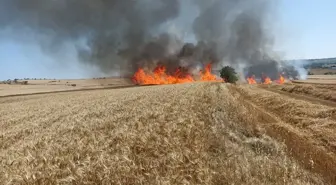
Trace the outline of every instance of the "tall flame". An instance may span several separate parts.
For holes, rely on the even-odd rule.
[[[250,77],[247,78],[248,84],[256,84],[257,83],[254,76]]]
[[[267,76],[263,76],[264,82],[261,84],[272,84],[273,82],[271,78]],[[252,76],[247,78],[248,85],[249,84],[257,84],[257,83],[255,79],[254,75]],[[276,80],[274,81],[279,84],[283,84],[285,83],[285,79],[281,74],[278,80]]]
[[[134,75],[132,79],[135,84],[144,85],[154,85],[171,84],[175,84],[192,82],[197,81],[188,73],[183,73],[181,69],[182,68],[177,68],[174,74],[167,74],[166,70],[166,66],[158,65],[153,71],[152,73],[147,73],[143,70],[145,69],[139,68],[138,70]],[[213,74],[211,72],[211,64],[207,64],[209,65],[206,65],[205,70],[200,72],[200,77],[201,81],[224,81],[222,80],[217,80],[217,77]]]
[[[264,82],[264,84],[271,84],[272,82],[271,78],[267,77],[265,77]]]
[[[218,80],[216,76],[217,75],[212,74],[211,71],[212,67],[210,63],[206,65],[205,70],[206,71],[202,71],[200,72],[201,80],[202,81],[224,81],[222,80]]]
[[[279,83],[280,84],[284,84],[285,82],[285,78],[281,75],[280,74]]]

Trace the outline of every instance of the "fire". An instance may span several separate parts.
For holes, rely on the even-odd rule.
[[[265,76],[263,75],[264,82],[261,84],[272,84],[273,82],[271,78],[267,76]],[[249,84],[257,84],[257,83],[255,79],[254,75],[252,76],[247,78],[248,85]],[[279,84],[283,84],[285,83],[285,79],[281,74],[278,80],[276,80],[274,81]]]
[[[279,79],[275,81],[279,84],[284,84],[285,82],[285,78],[281,75],[279,75]]]
[[[267,77],[265,77],[264,82],[264,84],[271,84],[272,82],[271,78]]]
[[[192,76],[191,74],[182,72],[182,68],[177,68],[174,74],[167,74],[166,70],[166,66],[158,65],[153,71],[152,73],[147,73],[143,70],[145,69],[139,68],[138,70],[134,75],[132,79],[135,84],[144,85],[155,85],[170,84],[174,84],[187,83],[196,81]],[[200,77],[201,81],[219,81],[215,75],[211,73],[211,64],[208,64],[205,69],[205,70],[200,72]]]
[[[201,80],[202,81],[224,81],[222,80],[218,80],[216,76],[217,75],[215,75],[211,73],[211,69],[212,67],[210,63],[206,65],[204,73],[203,71],[200,72]]]
[[[280,84],[284,84],[285,82],[285,78],[281,75],[280,74],[279,83]]]
[[[248,83],[251,84],[256,84],[257,83],[254,76],[247,78]]]

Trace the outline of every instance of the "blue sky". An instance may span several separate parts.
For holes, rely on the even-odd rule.
[[[279,0],[279,21],[277,24],[280,30],[277,30],[275,50],[280,52],[283,57],[287,59],[321,58],[326,57],[336,57],[336,51],[335,47],[336,41],[336,0]],[[18,39],[14,40],[8,38],[4,39],[2,38],[0,44],[0,79],[19,78],[29,77],[34,78],[80,78],[90,76],[97,74],[94,70],[89,72],[83,67],[79,67],[74,52],[68,52],[72,49],[64,49],[64,54],[60,55],[61,57],[55,58],[45,55],[37,45],[25,44]]]
[[[335,47],[336,41],[336,0],[281,0],[280,7],[280,12],[281,24],[285,30],[283,35],[278,39],[283,39],[282,43],[276,46],[286,53],[286,58],[313,58],[332,57],[336,57],[336,51]]]

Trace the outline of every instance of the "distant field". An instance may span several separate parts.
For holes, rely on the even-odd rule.
[[[129,79],[117,78],[107,78],[105,79],[93,79],[65,80],[67,79],[59,80],[28,80],[28,85],[10,84],[12,85],[4,84],[0,84],[0,96],[6,96],[18,94],[24,94],[41,93],[48,92],[63,91],[67,91],[85,89],[93,89],[98,88],[115,87],[128,86],[132,84]]]
[[[307,79],[305,80],[295,80],[291,81],[294,83],[298,83],[315,84],[321,84],[336,85],[336,75],[309,75]]]
[[[336,73],[336,69],[312,69],[309,71],[315,75],[324,75],[324,74],[329,72]]]
[[[336,75],[309,75],[307,79],[310,80],[315,80],[313,79],[317,80],[315,79],[322,80],[336,80]]]

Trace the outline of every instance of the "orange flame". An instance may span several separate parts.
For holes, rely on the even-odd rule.
[[[154,85],[171,84],[175,84],[193,82],[195,81],[191,75],[189,73],[185,74],[181,71],[181,68],[176,69],[175,73],[171,75],[167,74],[166,71],[166,67],[161,65],[158,65],[153,71],[152,73],[147,73],[141,68],[139,68],[137,72],[134,75],[132,79],[135,84],[144,85]],[[211,63],[206,66],[204,73],[202,70],[200,73],[201,81],[224,81],[222,80],[217,80],[217,77],[211,73]]]
[[[217,75],[212,74],[211,71],[212,67],[210,62],[209,64],[206,65],[204,73],[203,71],[200,72],[201,80],[202,81],[224,81],[222,80],[218,80],[216,76]]]
[[[250,77],[247,78],[248,84],[256,84],[257,83],[254,76]]]
[[[264,82],[264,84],[271,84],[272,82],[271,78],[267,77],[265,77]]]
[[[252,76],[247,78],[248,85],[249,84],[257,84],[256,79],[255,81],[255,77],[254,75]],[[263,84],[270,84],[274,81],[271,80],[272,79],[266,76],[263,76],[264,81]],[[275,80],[276,83],[280,84],[284,84],[285,83],[285,79],[281,74],[278,80]]]
[[[285,82],[285,78],[281,75],[280,74],[279,83],[280,84],[284,84]]]

